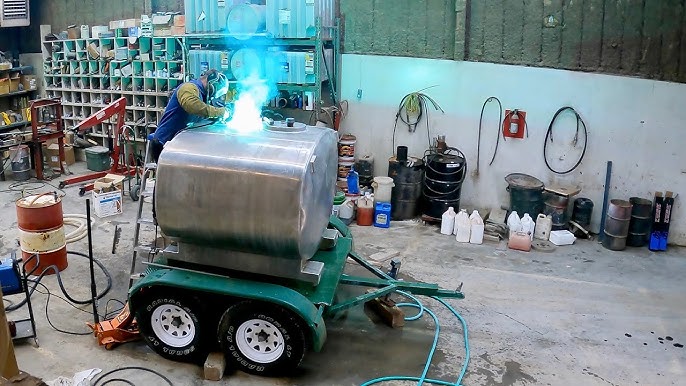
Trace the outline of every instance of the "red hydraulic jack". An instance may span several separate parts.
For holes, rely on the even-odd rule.
[[[116,124],[114,128],[114,148],[111,157],[113,162],[109,171],[99,172],[79,176],[66,179],[60,182],[59,187],[63,188],[66,186],[76,184],[101,178],[109,174],[116,174],[129,177],[137,175],[137,167],[130,168],[125,165],[120,164],[120,152],[119,139],[122,134],[122,129],[124,125],[124,119],[126,108],[126,99],[121,97],[76,125],[73,129],[77,133],[82,134],[89,129],[108,120],[116,115]],[[94,184],[92,182],[81,187],[79,194],[82,196],[88,191],[93,190]]]

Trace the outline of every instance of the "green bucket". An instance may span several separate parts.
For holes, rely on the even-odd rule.
[[[108,170],[110,167],[110,152],[108,148],[100,146],[96,146],[94,147],[90,147],[85,150],[87,166],[88,170],[99,172]]]

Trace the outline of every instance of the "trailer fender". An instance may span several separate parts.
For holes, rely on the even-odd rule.
[[[326,328],[321,311],[303,295],[289,288],[275,284],[237,279],[223,276],[187,271],[177,270],[170,268],[149,269],[146,276],[133,285],[129,292],[129,303],[132,313],[136,313],[137,301],[141,295],[155,287],[169,287],[182,289],[186,291],[204,292],[244,299],[250,299],[273,303],[291,311],[302,319],[309,332],[310,344],[309,348],[316,352],[321,350],[327,337]]]

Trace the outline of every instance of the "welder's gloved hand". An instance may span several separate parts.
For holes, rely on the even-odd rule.
[[[227,122],[231,119],[233,111],[232,110],[231,106],[228,106],[224,107],[224,111],[225,109],[223,116],[219,119],[223,122]]]

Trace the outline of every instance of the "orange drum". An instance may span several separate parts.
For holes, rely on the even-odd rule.
[[[27,196],[16,201],[17,218],[20,235],[20,244],[24,261],[28,260],[33,254],[39,254],[38,258],[27,264],[26,268],[29,272],[37,266],[34,274],[38,275],[50,266],[55,265],[60,272],[68,267],[65,234],[61,198],[52,193],[46,193],[37,195]],[[52,274],[57,273],[51,269],[45,274]]]

